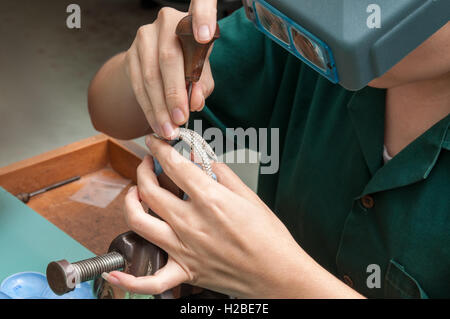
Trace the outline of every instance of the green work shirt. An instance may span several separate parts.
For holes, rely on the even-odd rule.
[[[258,192],[260,196],[284,223],[300,246],[326,269],[365,296],[379,298],[397,298],[450,297],[450,136],[448,132],[450,115],[443,119],[405,148],[385,165],[383,161],[385,97],[386,91],[367,87],[357,92],[348,91],[324,78],[259,32],[246,18],[243,11],[239,10],[231,16],[221,21],[221,38],[216,42],[211,58],[211,63],[216,85],[204,111],[195,116],[203,119],[203,126],[255,128],[279,128],[280,165],[277,174],[259,176]]]

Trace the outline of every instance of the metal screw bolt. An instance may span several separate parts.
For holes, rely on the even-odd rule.
[[[82,282],[91,280],[99,276],[104,272],[108,272],[125,268],[125,259],[119,252],[111,252],[104,255],[99,256],[80,261],[74,263],[70,263],[66,260],[62,260],[50,263],[47,267],[46,274],[48,283],[53,292],[58,295],[62,295],[75,289],[76,285]]]

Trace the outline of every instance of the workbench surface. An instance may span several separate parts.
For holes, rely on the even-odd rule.
[[[45,273],[47,265],[50,261],[65,259],[71,262],[92,257],[95,255],[75,240],[9,193],[0,187],[0,282],[7,277],[15,273],[25,271],[33,271]]]

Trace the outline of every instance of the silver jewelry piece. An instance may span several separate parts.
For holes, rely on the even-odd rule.
[[[179,128],[179,133],[177,138],[187,143],[190,148],[191,152],[193,151],[195,155],[199,157],[201,161],[200,165],[205,173],[213,179],[213,174],[211,164],[219,160],[209,144],[196,132],[192,130],[184,128]],[[162,138],[155,134],[153,134],[159,138]]]

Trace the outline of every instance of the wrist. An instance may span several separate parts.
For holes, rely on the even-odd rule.
[[[252,296],[255,298],[271,298],[294,299],[311,299],[348,298],[364,298],[358,292],[352,289],[338,279],[325,269],[303,250],[300,246],[297,245],[293,248],[284,256],[289,256],[271,267],[270,275],[266,276],[267,280],[265,286],[261,290],[261,294],[257,296]]]
[[[305,255],[309,257],[296,243],[287,249],[286,245],[282,250],[272,254],[262,262],[255,263],[258,272],[254,278],[254,287],[250,287],[250,292],[245,294],[245,298],[270,299],[285,299],[302,298],[303,290],[308,277],[307,273],[312,271],[305,272]],[[265,267],[261,267],[264,263]]]
[[[297,275],[292,278],[290,286],[291,286],[290,298],[321,299],[332,299],[336,298],[340,299],[347,298],[364,298],[364,297],[344,283],[323,267],[304,251],[302,250],[298,257],[297,266]]]

